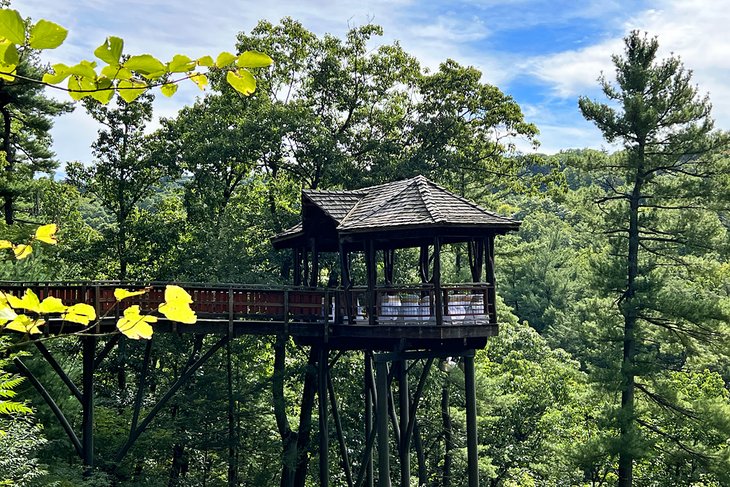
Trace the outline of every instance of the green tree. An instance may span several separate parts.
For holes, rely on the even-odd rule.
[[[658,374],[694,350],[698,340],[718,339],[719,323],[727,318],[713,293],[696,285],[697,273],[702,272],[702,261],[691,257],[710,254],[725,232],[712,213],[705,210],[705,200],[716,173],[724,169],[715,158],[717,150],[727,146],[727,137],[713,132],[709,100],[699,95],[688,71],[676,57],[657,61],[658,41],[635,31],[625,38],[625,54],[612,56],[616,71],[616,84],[601,78],[601,87],[610,104],[580,98],[579,105],[584,116],[595,123],[609,142],[620,141],[625,151],[608,160],[608,164],[595,168],[600,175],[605,192],[597,200],[605,216],[604,230],[608,238],[602,277],[605,292],[615,298],[622,321],[622,347],[618,379],[622,404],[618,415],[618,470],[620,487],[632,485],[634,462],[646,447],[639,425],[650,424],[643,409],[636,407],[636,392],[645,399],[676,408],[656,387],[655,380]]]
[[[128,264],[131,258],[129,243],[129,225],[138,204],[164,176],[172,175],[175,169],[165,165],[165,160],[156,156],[153,145],[144,134],[145,127],[152,117],[152,95],[144,94],[132,104],[120,98],[116,99],[116,106],[108,106],[92,100],[86,102],[86,107],[90,115],[102,125],[97,139],[92,146],[96,162],[87,167],[77,162],[67,165],[67,180],[79,188],[81,192],[93,196],[101,206],[114,216],[115,225],[107,239],[114,251],[119,267],[115,277],[123,281],[128,275]]]

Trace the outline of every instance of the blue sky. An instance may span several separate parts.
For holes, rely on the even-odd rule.
[[[292,16],[317,34],[343,35],[350,26],[373,22],[384,26],[383,43],[397,40],[426,67],[435,68],[448,57],[480,69],[485,80],[517,99],[527,119],[540,128],[540,152],[553,153],[565,148],[607,148],[598,131],[581,117],[577,107],[578,96],[600,97],[596,80],[600,73],[612,74],[610,55],[622,51],[621,38],[634,28],[658,36],[662,57],[674,52],[694,73],[694,79],[702,92],[709,92],[718,129],[730,130],[730,17],[730,0],[646,0],[628,1],[606,0],[458,0],[290,0],[259,2],[236,0],[112,0],[26,0],[13,2],[23,15],[52,20],[70,29],[69,39],[60,49],[45,53],[46,61],[72,63],[91,58],[94,49],[110,34],[125,38],[125,52],[133,54],[149,53],[165,59],[179,52],[193,57],[233,49],[237,32],[250,30],[261,18],[276,22],[284,16]],[[81,108],[58,119],[54,131],[54,147],[61,162],[71,160],[92,161],[90,146],[98,129]],[[180,107],[193,101],[201,92],[187,84],[171,99],[157,98],[156,109],[157,116],[173,116]]]

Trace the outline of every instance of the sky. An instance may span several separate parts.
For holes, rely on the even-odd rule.
[[[581,117],[577,104],[579,95],[602,100],[597,80],[603,72],[609,79],[613,72],[611,55],[622,52],[622,38],[635,28],[659,39],[661,57],[677,54],[692,73],[701,93],[709,93],[717,128],[730,131],[730,0],[288,0],[251,1],[243,0],[14,0],[12,6],[26,16],[54,21],[69,29],[69,37],[59,49],[42,53],[44,62],[74,64],[83,59],[93,59],[93,51],[109,34],[124,38],[126,54],[149,53],[164,60],[178,53],[193,57],[233,50],[237,32],[248,32],[261,18],[275,23],[287,16],[300,21],[313,33],[342,36],[351,27],[372,22],[383,26],[384,34],[379,43],[400,42],[406,51],[417,57],[423,66],[436,69],[447,57],[482,70],[484,82],[495,85],[518,102],[527,121],[535,123],[540,131],[538,151],[548,154],[571,148],[613,149],[603,141],[599,130]],[[92,163],[91,147],[98,126],[80,108],[57,119],[53,130],[54,148],[60,162],[75,160]],[[170,117],[202,94],[192,83],[183,85],[172,99],[157,96],[154,109],[157,116]],[[526,143],[521,150],[532,150]],[[63,93],[54,96],[68,99]]]

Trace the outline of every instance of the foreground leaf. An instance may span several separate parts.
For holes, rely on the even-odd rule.
[[[33,250],[31,245],[25,244],[20,244],[13,246],[13,251],[16,259],[21,260],[27,258],[31,254]]]
[[[65,40],[69,31],[56,23],[41,19],[31,28],[29,42],[30,47],[37,49],[54,49],[61,45]]]
[[[34,237],[35,239],[45,243],[53,245],[57,244],[56,232],[57,232],[57,224],[46,224],[48,225],[43,225],[37,228]]]
[[[84,325],[88,325],[91,321],[96,319],[96,313],[93,307],[84,303],[79,303],[68,307],[66,312],[63,316],[64,320]]]
[[[109,36],[102,45],[97,48],[94,52],[94,55],[101,60],[114,67],[118,66],[123,49],[124,40],[114,36]]]
[[[124,64],[126,68],[141,74],[143,76],[148,79],[154,79],[164,75],[167,71],[166,66],[161,61],[149,54],[143,54],[130,57]]]
[[[249,95],[255,91],[256,85],[255,78],[245,69],[241,68],[236,71],[229,71],[226,76],[226,79],[231,86],[237,91],[245,95]]]
[[[195,313],[190,307],[192,300],[190,296],[185,290],[178,286],[172,285],[167,285],[165,292],[165,302],[160,305],[158,309],[168,320],[184,323],[191,324],[197,322],[197,317]]]
[[[244,51],[238,58],[236,64],[238,67],[253,68],[267,67],[271,65],[274,61],[269,56],[263,53],[256,51]]]
[[[132,80],[120,80],[117,87],[119,95],[128,103],[132,102],[146,91],[147,87],[146,83],[138,81]]]
[[[6,9],[2,9],[0,12],[0,36],[7,39],[14,44],[24,44],[25,40],[25,24],[21,16],[16,10]]]
[[[67,310],[67,306],[64,305],[61,299],[52,296],[48,296],[40,303],[39,308],[39,313],[44,314],[62,313]]]
[[[38,327],[44,324],[46,322],[41,319],[34,319],[22,314],[16,318],[5,326],[5,329],[30,334],[40,334],[41,332]]]
[[[142,289],[137,291],[131,291],[124,289],[120,288],[116,288],[114,292],[115,299],[118,301],[121,301],[127,298],[144,294],[148,292],[149,288]]]
[[[141,315],[139,305],[133,305],[124,310],[124,316],[119,319],[117,323],[117,329],[127,337],[134,340],[143,339],[150,339],[153,334],[153,330],[150,324],[158,321],[157,317],[150,315]]]
[[[10,294],[5,294],[8,304],[15,309],[22,309],[36,313],[40,313],[40,301],[37,295],[30,289],[26,289],[22,298],[18,298],[17,296]]]

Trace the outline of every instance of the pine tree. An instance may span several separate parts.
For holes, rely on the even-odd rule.
[[[703,258],[710,253],[723,230],[707,209],[709,192],[723,168],[716,154],[727,145],[727,137],[714,132],[708,97],[699,95],[697,87],[691,83],[691,75],[676,56],[657,61],[658,41],[634,31],[626,37],[624,54],[612,57],[616,70],[616,83],[599,79],[608,104],[581,98],[578,104],[585,118],[595,123],[608,142],[621,141],[625,150],[597,169],[602,173],[601,183],[606,191],[597,201],[603,211],[608,239],[607,265],[602,276],[606,291],[614,297],[622,325],[622,354],[619,374],[621,405],[618,417],[619,440],[617,445],[619,486],[632,485],[634,462],[645,446],[641,433],[662,434],[643,416],[645,409],[636,406],[639,399],[659,403],[677,413],[683,413],[658,386],[657,377],[669,367],[682,367],[688,355],[700,344],[716,337],[722,313],[710,292],[693,285]]]

